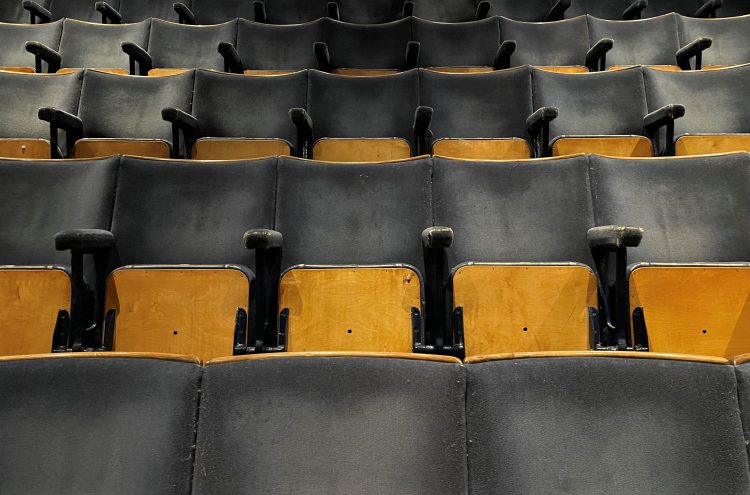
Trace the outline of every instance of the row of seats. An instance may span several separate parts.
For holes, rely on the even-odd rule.
[[[151,17],[191,24],[219,24],[238,17],[276,24],[296,24],[327,17],[360,24],[368,24],[389,22],[413,15],[438,22],[462,22],[485,18],[490,14],[531,22],[555,21],[587,14],[614,20],[632,20],[675,12],[683,15],[702,18],[729,17],[750,14],[750,4],[745,0],[488,0],[374,0],[354,2],[343,0],[188,0],[176,3],[172,0],[111,0],[107,1],[81,0],[1,0],[0,5],[0,21],[18,23],[43,23],[65,18],[107,23],[138,22]]]
[[[0,307],[0,356],[86,349],[189,354],[205,359],[260,351],[373,351],[446,353],[471,357],[505,352],[564,351],[609,348],[735,357],[750,350],[750,321],[746,307],[750,286],[750,154],[732,154],[707,157],[660,159],[613,159],[594,155],[521,162],[479,162],[424,158],[391,163],[342,165],[287,158],[222,163],[158,160],[129,157],[76,161],[0,161]]]
[[[698,19],[669,14],[657,18],[626,22],[611,21],[582,16],[554,23],[530,23],[495,17],[467,23],[447,24],[412,18],[381,25],[357,25],[326,19],[290,26],[267,25],[241,19],[213,26],[189,26],[153,19],[134,24],[106,25],[67,20],[41,25],[0,24],[0,38],[6,41],[0,55],[0,66],[6,70],[48,72],[86,68],[104,69],[120,73],[163,75],[178,69],[199,68],[262,75],[276,74],[311,68],[353,75],[375,75],[422,67],[454,72],[478,72],[524,65],[545,66],[558,71],[584,72],[638,65],[664,66],[673,70],[734,65],[750,63],[750,16],[722,19]]]
[[[90,70],[48,77],[0,71],[0,97],[6,104],[0,127],[0,156],[19,158],[75,157],[88,158],[125,154],[163,158],[240,159],[292,154],[317,160],[347,162],[391,160],[426,154],[473,159],[511,159],[590,153],[617,156],[690,155],[750,150],[744,104],[746,88],[750,82],[750,65],[714,71],[671,72],[637,67],[616,71],[582,74],[555,73],[524,67],[482,74],[447,74],[418,69],[387,76],[351,77],[308,70],[276,77],[258,77],[194,70],[167,77],[120,76]]]
[[[68,357],[44,356],[0,360],[0,394],[11,399],[0,402],[0,447],[3,469],[0,492],[30,495],[58,493],[136,493],[140,495],[291,494],[375,494],[390,493],[464,495],[565,493],[629,495],[635,493],[737,495],[750,493],[746,427],[750,412],[750,367],[744,358],[731,365],[725,360],[659,355],[646,359],[609,353],[597,354],[499,356],[462,365],[451,358],[424,360],[403,356],[303,355],[219,360],[202,367],[194,360],[172,356],[79,354]]]

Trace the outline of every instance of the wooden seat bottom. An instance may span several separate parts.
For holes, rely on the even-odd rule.
[[[106,73],[118,75],[129,75],[129,71],[127,69],[109,68],[95,68],[96,71]],[[55,73],[61,75],[73,73],[83,70],[82,68],[62,68]]]
[[[562,137],[554,141],[552,148],[552,156],[562,156],[579,154],[584,153],[596,154],[608,157],[653,157],[652,143],[648,138],[641,136],[599,136],[595,137]]]
[[[442,73],[466,74],[477,73],[485,73],[492,72],[495,70],[491,67],[481,66],[468,66],[464,67],[454,66],[447,66],[445,67],[432,67],[428,68],[430,71]]]
[[[94,158],[98,158],[115,155],[129,155],[153,158],[171,158],[171,152],[169,144],[163,140],[131,139],[86,138],[77,141],[73,150],[72,157],[77,159]]]
[[[37,73],[34,67],[19,67],[3,66],[5,67],[0,67],[0,70],[8,72],[33,73]]]
[[[278,139],[204,138],[198,140],[193,146],[191,155],[192,159],[199,160],[227,160],[250,159],[275,156],[291,156],[291,150],[290,145],[285,141]]]
[[[528,142],[522,139],[512,138],[507,139],[441,139],[433,143],[433,155],[451,158],[482,160],[508,160],[527,159],[531,157],[531,150]]]
[[[539,66],[535,68],[548,72],[559,73],[568,73],[572,74],[585,73],[589,73],[588,67],[583,66]]]
[[[643,66],[651,69],[658,70],[668,72],[681,72],[682,70],[679,66],[675,65],[647,65]],[[635,67],[639,67],[636,65],[613,65],[606,70],[613,71],[629,69]]]
[[[684,135],[677,139],[675,143],[675,152],[676,156],[685,156],[711,154],[734,152],[746,152],[750,151],[750,134],[723,134],[719,135]]]
[[[49,141],[41,139],[12,139],[0,139],[0,157],[6,158],[48,159],[51,157],[51,149]]]
[[[397,74],[401,71],[393,69],[366,69],[344,68],[339,68],[332,71],[334,74],[352,76],[366,77],[373,76],[381,76]]]
[[[351,163],[362,162],[379,162],[405,159],[411,157],[411,149],[409,143],[401,138],[374,138],[370,139],[330,138],[324,138],[316,142],[313,148],[313,158],[320,161],[335,162],[347,162]]]
[[[298,70],[271,70],[251,69],[247,69],[243,71],[243,75],[254,76],[276,76],[292,74],[300,71]]]
[[[155,68],[148,71],[148,76],[153,77],[163,77],[182,74],[182,73],[186,72],[191,69],[166,68]]]

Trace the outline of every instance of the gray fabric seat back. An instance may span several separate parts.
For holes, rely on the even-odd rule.
[[[293,24],[304,23],[324,17],[328,15],[327,5],[330,0],[265,0],[265,6],[267,21],[272,24]],[[251,19],[254,17],[244,16]],[[345,6],[340,6],[344,10]]]
[[[670,14],[662,16],[640,20],[623,22],[598,19],[590,16],[588,17],[590,41],[592,45],[602,38],[611,38],[614,42],[613,48],[606,55],[607,68],[617,65],[677,65],[676,54],[679,49],[687,43],[680,43],[677,26],[678,15]]]
[[[478,0],[419,0],[415,5],[413,15],[423,19],[440,22],[453,23],[471,21],[476,19],[476,13],[479,2]],[[494,13],[491,9],[490,14]]]
[[[102,20],[101,13],[95,9],[96,2],[91,0],[49,0],[49,4],[48,9],[52,14],[54,20],[65,18],[75,19],[99,24]],[[106,2],[116,10],[119,9],[120,0],[110,0]]]
[[[59,52],[62,56],[62,68],[88,68],[129,69],[129,58],[123,51],[120,45],[124,42],[131,42],[143,47],[147,45],[151,22],[147,20],[133,24],[97,24],[82,22],[72,19],[65,19],[63,26]]]
[[[142,21],[151,18],[155,18],[169,21],[178,22],[179,18],[174,8],[174,0],[121,0],[119,11],[122,16],[122,22],[129,23]],[[190,0],[182,0],[181,2],[190,8],[191,4]]]
[[[0,4],[0,22],[15,23],[22,24],[30,22],[30,14],[23,6],[22,1],[14,0],[3,0]],[[48,8],[49,4],[49,0],[39,0],[37,3],[44,8]]]
[[[501,17],[499,22],[502,40],[514,40],[517,44],[516,50],[511,57],[511,65],[516,66],[524,65],[547,66],[555,66],[584,65],[586,54],[589,49],[589,36],[586,18],[582,17],[555,22],[541,23],[523,22]]]
[[[653,17],[673,12],[679,14],[687,16],[695,16],[700,8],[705,4],[707,0],[649,0],[648,5],[642,12],[642,17]],[[718,12],[722,10],[720,8]]]
[[[529,0],[521,2],[514,0],[492,0],[492,5],[491,14],[501,16],[520,21],[531,22],[543,22],[548,20],[548,15],[553,6],[557,3],[557,0]]]
[[[407,45],[412,37],[412,23],[410,19],[404,19],[383,24],[365,25],[352,24],[329,19],[325,19],[323,26],[323,38],[329,49],[332,65],[336,68],[385,69],[393,69],[400,70],[404,68]]]
[[[237,36],[237,21],[233,20],[222,24],[207,26],[197,26],[173,23],[156,19],[152,23],[151,33],[148,44],[148,51],[152,58],[154,68],[180,68],[187,69],[196,68],[224,71],[224,60],[217,50],[217,46],[221,42],[236,44]]]
[[[733,65],[750,63],[750,14],[740,17],[716,19],[701,19],[678,16],[681,42],[683,46],[688,44],[701,37],[711,38],[713,45],[702,53],[702,65]],[[718,12],[722,13],[724,6]]]
[[[191,5],[189,5],[196,18],[197,25],[209,25],[225,23],[239,18],[250,19],[254,19],[254,11],[253,2],[248,0],[191,0]]]
[[[498,21],[495,17],[476,21],[459,23],[443,23],[413,18],[413,40],[420,42],[419,67],[477,66],[485,66],[492,67],[500,42],[500,34]]]
[[[243,63],[245,69],[262,70],[298,70],[316,68],[316,62],[313,49],[313,43],[323,40],[323,28],[324,20],[316,20],[305,24],[289,25],[277,25],[258,23],[240,19],[239,21],[236,47]]]
[[[599,19],[622,20],[625,11],[635,0],[573,0],[569,8],[565,12],[565,18],[572,18],[581,15],[590,15]]]
[[[37,41],[55,50],[59,50],[63,21],[59,20],[45,24],[0,24],[0,37],[3,41],[5,47],[0,52],[0,66],[7,67],[35,67],[35,57],[26,50],[25,46],[28,41]],[[43,63],[42,70],[47,71],[47,64]]]

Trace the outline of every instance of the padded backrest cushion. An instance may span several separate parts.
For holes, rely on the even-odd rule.
[[[750,170],[747,154],[738,154],[712,157],[696,157],[661,160],[617,160],[600,157],[591,157],[591,176],[597,225],[631,225],[644,227],[645,231],[640,247],[628,250],[629,261],[664,262],[745,262],[750,260],[750,219],[747,214],[750,209]]]
[[[476,13],[478,4],[477,0],[422,0],[415,2],[414,15],[422,19],[441,22],[452,23],[471,21],[476,19]]]
[[[174,8],[175,0],[121,0],[119,11],[123,18],[123,22],[138,22],[150,18],[154,18],[176,22],[180,19]],[[191,3],[190,0],[184,0],[180,2],[190,7]]]
[[[190,162],[171,162],[132,158],[123,158],[118,180],[112,228],[122,264],[188,263],[197,264],[241,264],[252,268],[254,264],[253,252],[244,248],[243,235],[247,229],[273,227],[274,192],[276,173],[276,162],[274,158],[251,161],[226,163],[219,166],[210,163]]]
[[[91,138],[127,138],[172,140],[172,125],[162,119],[161,110],[167,107],[173,107],[189,112],[193,87],[194,70],[173,76],[159,77],[123,76],[90,71],[86,71],[82,88],[79,114],[84,124],[84,136]]]
[[[95,9],[95,3],[90,0],[49,0],[49,9],[53,16],[53,20],[68,18],[95,23],[100,23],[102,19],[101,13]],[[115,9],[119,9],[120,0],[108,0],[107,3]]]
[[[626,22],[618,21],[608,21],[588,16],[590,41],[592,46],[598,41],[604,38],[611,38],[614,42],[613,48],[606,55],[607,67],[618,65],[676,65],[676,53],[684,43],[680,44],[677,26],[677,17],[674,13],[654,18]]]
[[[0,66],[7,67],[35,67],[35,57],[24,49],[27,41],[37,41],[55,50],[59,50],[60,39],[62,32],[63,21],[59,20],[50,23],[30,25],[20,24],[0,24],[0,37],[3,41],[4,47],[0,52]],[[47,71],[47,64],[43,62],[43,70]]]
[[[472,22],[458,23],[443,23],[413,18],[413,39],[421,44],[420,48],[419,67],[476,66],[492,66],[500,41],[499,23],[495,17]]]
[[[375,24],[389,22],[401,18],[403,13],[403,0],[335,0],[339,6],[341,20],[345,22],[361,24]]]
[[[23,4],[21,1],[13,0],[3,0],[0,4],[0,22],[9,23],[19,23],[21,24],[30,22],[30,12],[23,8]],[[36,3],[45,8],[49,8],[49,0],[38,0]]]
[[[521,493],[607,493],[615,495],[643,493],[747,493],[750,488],[750,479],[737,399],[737,386],[732,367],[725,365],[647,359],[594,357],[553,357],[497,361],[468,365],[467,417],[468,427],[470,485],[474,494]]]
[[[239,18],[254,19],[254,11],[253,2],[249,1],[225,0],[192,0],[191,8],[199,25],[210,25],[228,22]]]
[[[265,5],[267,18],[267,22],[274,24],[295,24],[308,22],[328,15],[327,5],[330,0],[265,0]],[[247,18],[253,18],[249,16],[244,16]]]
[[[244,360],[207,366],[203,387],[194,486],[195,494],[238,493],[441,493],[462,495],[467,493],[464,403],[465,384],[463,368],[458,364],[399,359],[355,357],[278,357],[269,359]]]
[[[332,65],[337,68],[394,69],[400,70],[404,67],[407,45],[412,36],[411,19],[404,19],[384,24],[366,25],[353,24],[326,19],[324,23],[324,40],[327,44],[330,52]]]
[[[588,182],[586,157],[578,157],[532,162],[466,162],[436,158],[433,183],[435,225],[452,226],[455,234],[454,245],[447,251],[451,267],[466,262],[579,262],[591,264],[586,237],[587,230],[594,225],[590,191]]]
[[[699,8],[705,4],[707,0],[649,0],[648,5],[642,12],[642,17],[652,17],[672,12],[687,16],[694,16],[697,12]]]
[[[512,0],[492,0],[492,7],[491,14],[501,16],[520,21],[533,22],[540,22],[547,21],[550,10],[557,2],[557,0],[528,0],[524,1]]]
[[[75,161],[44,161],[40,162],[0,160],[0,176],[4,177],[0,182],[0,264],[69,264],[70,253],[55,251],[53,236],[59,231],[73,229],[109,229],[111,218],[118,161],[117,157],[99,160]]]
[[[0,432],[0,493],[51,494],[87,494],[122,493],[123,487],[130,493],[161,495],[189,495],[201,370],[197,364],[159,359],[65,357],[0,362],[0,394],[10,399],[0,402],[0,420],[4,426]]]
[[[284,267],[299,264],[367,264],[408,263],[420,268],[422,263],[421,232],[432,224],[430,201],[431,162],[426,159],[397,163],[363,164],[341,164],[319,163],[280,157],[276,222],[276,227],[284,236]]]
[[[511,63],[515,66],[524,65],[551,66],[584,65],[586,53],[589,49],[589,38],[586,17],[578,17],[573,19],[547,23],[539,23],[521,22],[505,18],[500,18],[501,35],[503,40],[514,40],[517,44],[516,50],[511,57]]]
[[[129,69],[129,57],[122,51],[121,44],[127,40],[140,46],[145,47],[148,40],[151,20],[147,20],[134,24],[125,24],[119,25],[86,23],[70,19],[65,19],[60,46],[63,68],[110,68]]]
[[[224,70],[224,60],[217,50],[218,42],[227,42],[235,44],[237,35],[237,21],[232,21],[222,24],[207,26],[200,26],[186,25],[157,20],[153,20],[148,50],[153,60],[153,66],[157,68],[197,68],[219,70]]]
[[[565,17],[570,18],[588,14],[600,19],[622,20],[624,12],[633,2],[633,0],[575,0],[565,12]]]
[[[237,48],[246,69],[283,70],[299,70],[317,67],[313,49],[314,43],[323,39],[322,27],[324,20],[320,19],[309,23],[289,26],[258,23],[240,19],[238,28],[237,41]]]
[[[711,47],[702,53],[702,65],[725,65],[742,64],[750,62],[750,16],[733,18],[715,19],[701,19],[685,17],[680,17],[679,21],[681,42],[683,46],[701,37],[711,38],[712,42]],[[720,15],[725,15],[723,6],[719,11]]]
[[[528,67],[518,68],[484,74],[445,74],[424,70],[420,70],[420,104],[434,108],[431,129],[435,140],[442,138],[481,138],[510,137],[527,138],[526,119],[532,112],[531,83],[530,71]]]
[[[641,69],[637,67],[618,71],[580,74],[567,74],[551,73],[536,69],[532,70],[534,109],[550,106],[559,108],[559,116],[550,123],[550,137],[565,135],[635,135],[643,133],[643,119],[647,112],[646,98]]]

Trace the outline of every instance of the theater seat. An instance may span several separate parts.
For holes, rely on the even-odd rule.
[[[466,493],[466,458],[464,418],[464,370],[456,359],[430,356],[333,354],[316,356],[283,353],[274,355],[213,361],[205,368],[204,395],[197,441],[197,460],[193,488],[194,494],[236,493],[239,485],[243,493],[265,492],[322,494],[327,493]],[[243,435],[229,434],[243,430]]]
[[[641,245],[622,253],[630,266],[623,260],[621,274],[614,283],[629,283],[629,301],[626,293],[617,306],[632,320],[633,337],[636,347],[658,352],[708,355],[730,357],[750,351],[749,320],[747,305],[750,282],[750,224],[743,212],[749,207],[750,171],[745,153],[715,157],[693,157],[674,159],[621,161],[592,156],[592,179],[596,217],[599,225],[632,225],[645,229]]]
[[[491,3],[487,1],[477,0],[422,0],[410,6],[405,6],[404,15],[412,15],[422,19],[439,22],[450,23],[457,23],[483,19],[487,17],[491,9]]]
[[[92,325],[94,309],[86,287],[94,284],[93,262],[82,254],[71,263],[71,256],[55,251],[53,237],[58,231],[66,229],[109,229],[110,214],[113,204],[117,161],[113,159],[80,162],[20,161],[0,161],[0,169],[3,179],[0,183],[0,229],[4,233],[0,238],[0,304],[4,308],[0,315],[0,356],[49,353],[53,350],[64,351],[82,347],[82,331]],[[73,293],[74,280],[81,290]],[[83,186],[87,194],[77,193]]]
[[[182,143],[173,141],[181,135],[173,136],[169,122],[163,121],[161,109],[176,108],[186,113],[190,108],[193,87],[194,71],[169,77],[151,78],[116,75],[88,70],[83,75],[84,80],[77,115],[54,107],[39,108],[38,118],[49,123],[53,157],[57,156],[58,129],[65,132],[65,140],[68,153],[75,158],[90,158],[122,154],[167,158],[181,155]]]
[[[700,38],[708,38],[712,40],[712,44],[710,48],[700,53],[701,61],[698,68],[702,67],[708,69],[750,63],[750,37],[748,33],[750,29],[750,16],[715,19],[702,19],[678,16],[681,42],[686,44]],[[729,1],[719,10],[723,11]]]
[[[183,24],[202,25],[211,25],[225,23],[241,18],[254,20],[254,2],[248,1],[226,0],[188,0],[183,2],[178,2],[174,4],[174,8],[178,15],[179,22]]]
[[[67,18],[90,22],[101,22],[105,17],[102,13],[97,10],[95,1],[87,0],[44,0],[40,2],[35,0],[22,0],[23,8],[29,11],[31,24],[38,23],[45,23]],[[109,4],[116,9],[119,7],[119,0],[110,0]]]
[[[464,162],[435,158],[433,180],[434,216],[436,224],[452,228],[455,236],[453,245],[445,251],[445,283],[449,288],[449,311],[452,315],[452,327],[448,334],[463,341],[466,357],[509,352],[586,350],[598,345],[611,346],[614,335],[599,332],[597,289],[592,260],[586,241],[586,232],[594,221],[590,189],[587,184],[587,159],[583,156],[534,162]]]
[[[562,20],[565,13],[573,2],[569,0],[532,0],[521,2],[514,0],[492,0],[492,14],[520,21],[529,22],[538,22],[557,21]]]
[[[720,8],[716,12],[718,17],[729,17],[742,16],[750,14],[750,7],[746,0],[725,0]]]
[[[420,70],[420,103],[435,110],[430,124],[432,154],[446,157],[480,160],[531,158],[531,149],[526,137],[526,120],[532,112],[531,91],[531,72],[527,66],[484,74],[444,74],[426,70]]]
[[[17,0],[3,0],[0,4],[0,22],[4,23],[25,24],[33,23],[34,18],[24,6],[22,2]],[[38,4],[43,8],[47,8],[50,0],[39,0]]]
[[[253,2],[254,12],[254,17],[248,16],[243,17],[260,22],[274,24],[289,25],[305,23],[325,17],[340,18],[339,3],[328,0],[257,0]],[[395,17],[379,21],[374,22],[388,22],[396,19]],[[373,6],[377,3],[371,0],[368,5]]]
[[[621,20],[632,20],[641,18],[641,13],[648,4],[647,0],[572,0],[570,6],[565,12],[566,18],[571,18],[582,15],[588,15],[598,19]]]
[[[642,12],[643,17],[652,17],[673,12],[681,15],[700,18],[712,18],[717,16],[717,12],[720,11],[723,4],[723,0],[649,0],[647,6]]]
[[[737,399],[737,381],[734,368],[724,359],[631,353],[585,353],[581,354],[526,354],[468,360],[467,416],[469,451],[469,483],[474,494],[517,493],[562,493],[622,495],[636,493],[746,493],[750,488],[745,442]]]
[[[428,68],[441,72],[466,73],[486,72],[505,67],[500,65],[502,61],[501,55],[508,49],[507,45],[501,48],[501,38],[497,18],[493,17],[487,19],[458,23],[447,23],[430,21],[417,18],[412,19],[412,35],[414,40],[420,44],[419,57],[419,67]]]
[[[103,22],[116,23],[131,23],[138,22],[152,18],[175,22],[179,22],[179,17],[174,6],[175,4],[174,0],[119,0],[119,7],[115,8],[108,2],[97,2],[95,8],[103,14]],[[185,0],[185,5],[190,6],[190,0]]]
[[[32,73],[37,72],[47,72],[47,63],[36,66],[33,59],[26,50],[26,43],[30,40],[35,40],[58,51],[62,30],[63,20],[39,25],[0,23],[0,38],[4,43],[3,50],[0,50],[0,70]]]
[[[57,493],[119,493],[126,485],[128,491],[145,495],[187,495],[190,491],[196,421],[202,370],[195,358],[164,355],[137,356],[88,353],[75,353],[66,355],[0,358],[0,392],[5,397],[14,397],[0,404],[0,420],[5,426],[0,434],[0,450],[4,472],[0,482],[0,492],[34,495]]]

